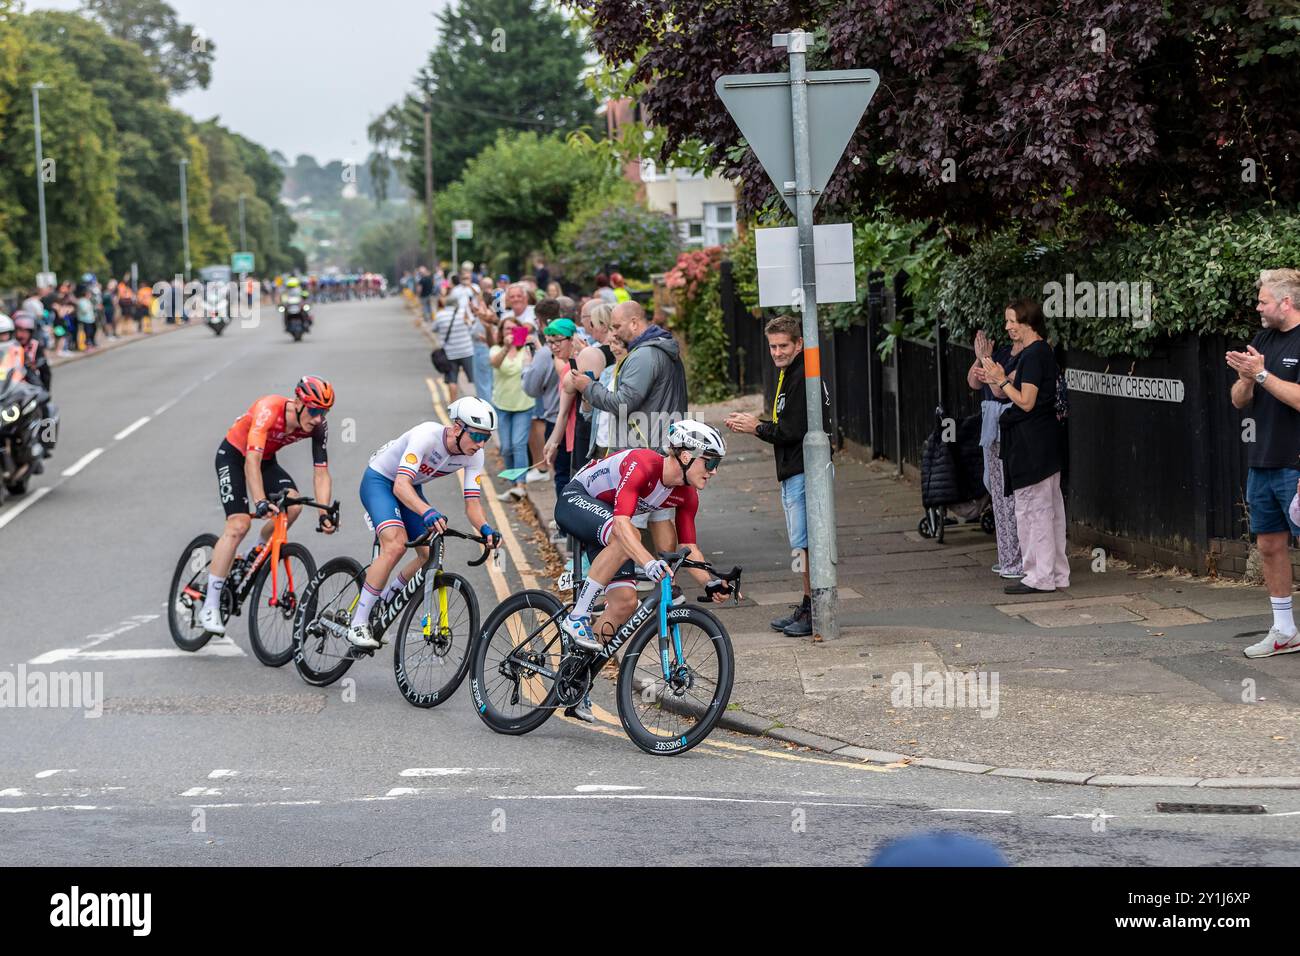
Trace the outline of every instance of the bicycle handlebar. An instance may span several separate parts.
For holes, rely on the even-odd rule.
[[[732,603],[737,605],[740,598],[739,583],[743,569],[737,565],[726,571],[720,571],[707,561],[702,562],[689,559],[690,548],[684,548],[674,552],[661,552],[659,557],[672,565],[674,575],[680,568],[691,568],[704,571],[714,575],[717,579],[732,584]],[[710,597],[700,597],[696,600],[700,603],[714,603]],[[639,572],[637,577],[645,577]]]
[[[339,520],[340,503],[337,499],[327,506],[311,498],[291,497],[291,490],[269,494],[265,499],[280,508],[285,505],[292,506],[303,506],[318,509],[323,513],[322,517],[327,518],[331,524],[337,527]],[[317,531],[321,530],[318,526]]]
[[[492,550],[486,537],[464,533],[451,528],[446,528],[440,536],[458,538],[482,545],[482,554],[475,560],[468,562],[468,566],[477,567],[485,563]],[[438,534],[431,529],[416,539],[406,542],[405,547],[409,549],[421,547],[429,545]]]

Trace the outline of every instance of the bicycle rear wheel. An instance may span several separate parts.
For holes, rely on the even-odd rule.
[[[352,646],[345,636],[350,622],[353,608],[360,597],[365,569],[353,558],[342,556],[328,560],[310,581],[302,595],[294,628],[294,665],[304,681],[315,686],[327,686],[340,678],[353,664]]]
[[[658,617],[646,622],[627,644],[620,670],[617,696],[620,721],[631,740],[644,751],[656,755],[680,754],[694,747],[710,733],[726,709],[734,678],[734,657],[729,636],[719,621],[706,610],[689,606],[668,609],[669,638],[668,643],[669,679],[665,681],[659,643]],[[675,629],[680,636],[680,656],[671,633]]]
[[[471,690],[474,707],[483,721],[497,733],[519,735],[533,731],[550,717],[556,706],[555,679],[537,672],[536,667],[555,674],[563,657],[561,632],[557,622],[565,606],[548,591],[526,590],[512,595],[498,605],[485,623],[473,650],[471,670]]]
[[[207,644],[212,635],[204,631],[198,624],[198,617],[206,598],[208,573],[213,550],[219,538],[213,534],[202,534],[193,539],[184,549],[173,574],[167,603],[169,629],[175,644],[185,651],[197,651]],[[221,614],[223,624],[229,619],[229,602],[222,601]]]
[[[475,593],[467,580],[456,573],[441,572],[435,577],[427,574],[420,601],[412,600],[403,613],[394,642],[394,667],[397,684],[403,695],[413,706],[431,708],[450,697],[460,685],[469,669],[472,649],[479,630],[479,608]]]
[[[309,550],[303,545],[291,542],[281,545],[279,566],[276,570],[274,584],[278,593],[269,593],[272,583],[272,563],[269,559],[259,568],[249,598],[249,624],[250,644],[258,660],[266,666],[279,667],[287,663],[294,655],[294,622],[301,594],[316,573],[316,565]]]

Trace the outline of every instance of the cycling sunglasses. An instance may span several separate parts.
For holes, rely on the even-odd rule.
[[[474,431],[470,430],[466,432],[472,440],[478,443],[484,443],[490,440],[492,433],[490,432]]]
[[[308,407],[307,411],[310,416],[314,418],[324,418],[327,413],[327,409],[312,408]]]
[[[716,471],[720,464],[722,459],[718,457],[704,457],[703,459],[706,472],[712,473]]]

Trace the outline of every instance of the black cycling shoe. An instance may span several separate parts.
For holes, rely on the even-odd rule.
[[[783,617],[772,620],[770,623],[771,628],[777,631],[783,631],[797,620],[802,613],[810,612],[810,600],[806,595],[802,603],[797,605],[790,605],[791,613]]]

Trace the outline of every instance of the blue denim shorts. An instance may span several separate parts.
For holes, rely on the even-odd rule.
[[[782,503],[790,546],[793,549],[806,549],[808,545],[805,491],[805,475],[801,473],[780,482]]]
[[[1300,469],[1288,468],[1250,468],[1248,473],[1247,494],[1251,532],[1257,534],[1287,532],[1292,535],[1300,535],[1300,529],[1290,520],[1289,505],[1297,493],[1297,483],[1300,479]]]

